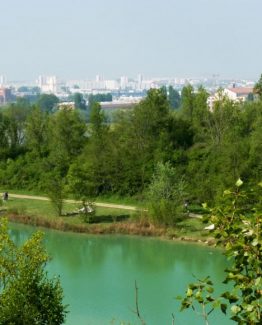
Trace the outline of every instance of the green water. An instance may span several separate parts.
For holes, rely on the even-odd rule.
[[[129,322],[133,325],[139,324],[133,312],[135,304],[135,295],[134,284],[136,280],[139,288],[139,304],[141,313],[147,325],[172,325],[171,313],[175,313],[175,325],[204,324],[203,320],[191,312],[179,313],[179,302],[176,301],[175,297],[184,293],[187,283],[194,281],[193,275],[200,278],[211,275],[215,283],[221,283],[224,276],[223,271],[226,265],[226,260],[219,251],[206,247],[188,244],[167,242],[154,239],[122,236],[90,236],[46,230],[45,242],[48,252],[53,258],[48,267],[49,275],[60,275],[65,297],[65,303],[69,305],[70,312],[67,317],[66,325],[96,325],[119,324],[123,321]],[[17,243],[22,243],[35,229],[31,227],[19,225],[12,225],[11,233]],[[222,325],[231,324],[225,317],[218,312],[210,318],[210,325]],[[217,285],[217,290],[223,290],[222,285]]]

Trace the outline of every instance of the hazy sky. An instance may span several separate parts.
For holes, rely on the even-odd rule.
[[[34,79],[40,74],[55,74],[63,78],[94,78],[96,74],[101,74],[108,78],[124,75],[135,76],[139,73],[149,76],[210,76],[214,73],[224,77],[247,78],[258,78],[262,70],[262,0],[7,0],[0,0],[0,28],[1,32],[0,45],[0,74],[6,75],[9,79],[27,80]]]

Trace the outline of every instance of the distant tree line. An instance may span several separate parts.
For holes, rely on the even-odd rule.
[[[57,100],[54,95],[42,95],[34,106],[20,100],[0,111],[0,183],[2,187],[35,190],[46,192],[54,188],[62,197],[70,192],[79,197],[96,197],[102,195],[134,196],[138,199],[146,199],[159,202],[159,206],[152,206],[153,212],[159,222],[171,224],[177,211],[173,205],[181,206],[185,200],[194,203],[208,202],[214,203],[225,188],[229,187],[240,177],[247,183],[251,184],[260,181],[262,169],[262,102],[259,96],[256,101],[241,103],[232,102],[221,94],[211,111],[207,103],[208,94],[202,86],[196,91],[189,85],[182,89],[181,97],[172,87],[160,89],[149,90],[147,96],[131,110],[118,112],[114,117],[113,123],[109,124],[106,117],[97,100],[110,100],[110,98],[93,96],[89,99],[90,111],[88,124],[79,110],[69,111],[64,110],[53,112],[53,108]],[[255,88],[258,95],[260,90],[259,81]],[[78,98],[80,105],[83,98]]]

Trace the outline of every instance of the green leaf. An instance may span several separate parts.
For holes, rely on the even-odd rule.
[[[261,277],[258,277],[255,281],[255,285],[258,286],[259,286],[261,281]]]
[[[252,246],[254,246],[254,247],[258,245],[258,240],[256,239],[255,238],[252,242]]]
[[[192,289],[188,288],[187,293],[186,292],[187,297],[191,297],[193,294],[193,293]]]
[[[214,288],[212,287],[207,287],[206,291],[207,289],[207,292],[212,293],[214,292]]]
[[[197,298],[201,297],[202,294],[201,291],[197,291],[195,295],[196,299]]]
[[[236,314],[240,312],[241,310],[241,308],[239,306],[235,305],[234,304],[231,308],[231,312],[234,314]]]
[[[249,306],[248,304],[245,308],[247,312],[249,312],[253,311],[254,307],[255,306],[253,306],[249,304]]]
[[[239,178],[236,183],[235,185],[238,187],[242,186],[243,182],[243,181]]]

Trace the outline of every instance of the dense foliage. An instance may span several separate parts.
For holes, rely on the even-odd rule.
[[[135,196],[139,199],[147,198],[159,175],[159,163],[172,169],[175,175],[173,180],[178,188],[182,178],[184,189],[178,201],[182,205],[184,200],[193,203],[209,202],[214,203],[224,190],[240,177],[248,184],[260,182],[262,167],[262,102],[257,95],[255,100],[242,103],[235,103],[223,97],[222,93],[211,109],[207,105],[207,91],[201,87],[196,91],[189,85],[182,90],[181,99],[172,88],[166,89],[150,90],[145,98],[131,110],[121,111],[115,116],[113,122],[109,124],[104,112],[96,102],[90,102],[91,108],[88,125],[85,121],[81,110],[72,111],[68,110],[54,111],[53,106],[57,100],[51,96],[42,96],[40,101],[34,107],[24,102],[18,102],[0,110],[0,187],[34,190],[47,193],[58,187],[60,193],[70,192],[79,198],[103,195]],[[172,223],[172,216],[163,222],[168,224]],[[168,199],[164,205],[168,206]]]
[[[224,282],[232,284],[232,290],[224,292],[218,297],[214,297],[213,282],[208,278],[189,285],[186,293],[186,297],[182,300],[182,309],[191,308],[204,318],[206,324],[208,324],[208,318],[214,309],[218,307],[226,314],[230,305],[231,319],[240,325],[248,324],[252,325],[261,323],[262,272],[262,242],[261,238],[262,212],[262,183],[247,190],[240,190],[244,183],[239,179],[236,184],[235,189],[225,191],[220,205],[210,210],[211,214],[206,220],[213,222],[214,228],[214,234],[217,239],[217,245],[222,245],[224,248],[224,253],[231,261],[230,267],[225,270],[226,274]]]
[[[6,219],[1,218],[0,223],[0,324],[6,325],[15,324],[35,325],[39,324],[46,325],[59,325],[65,322],[66,308],[63,304],[63,292],[60,284],[59,279],[48,279],[45,269],[45,266],[49,258],[43,246],[43,237],[41,233],[37,232],[19,248],[12,240],[8,231]]]

